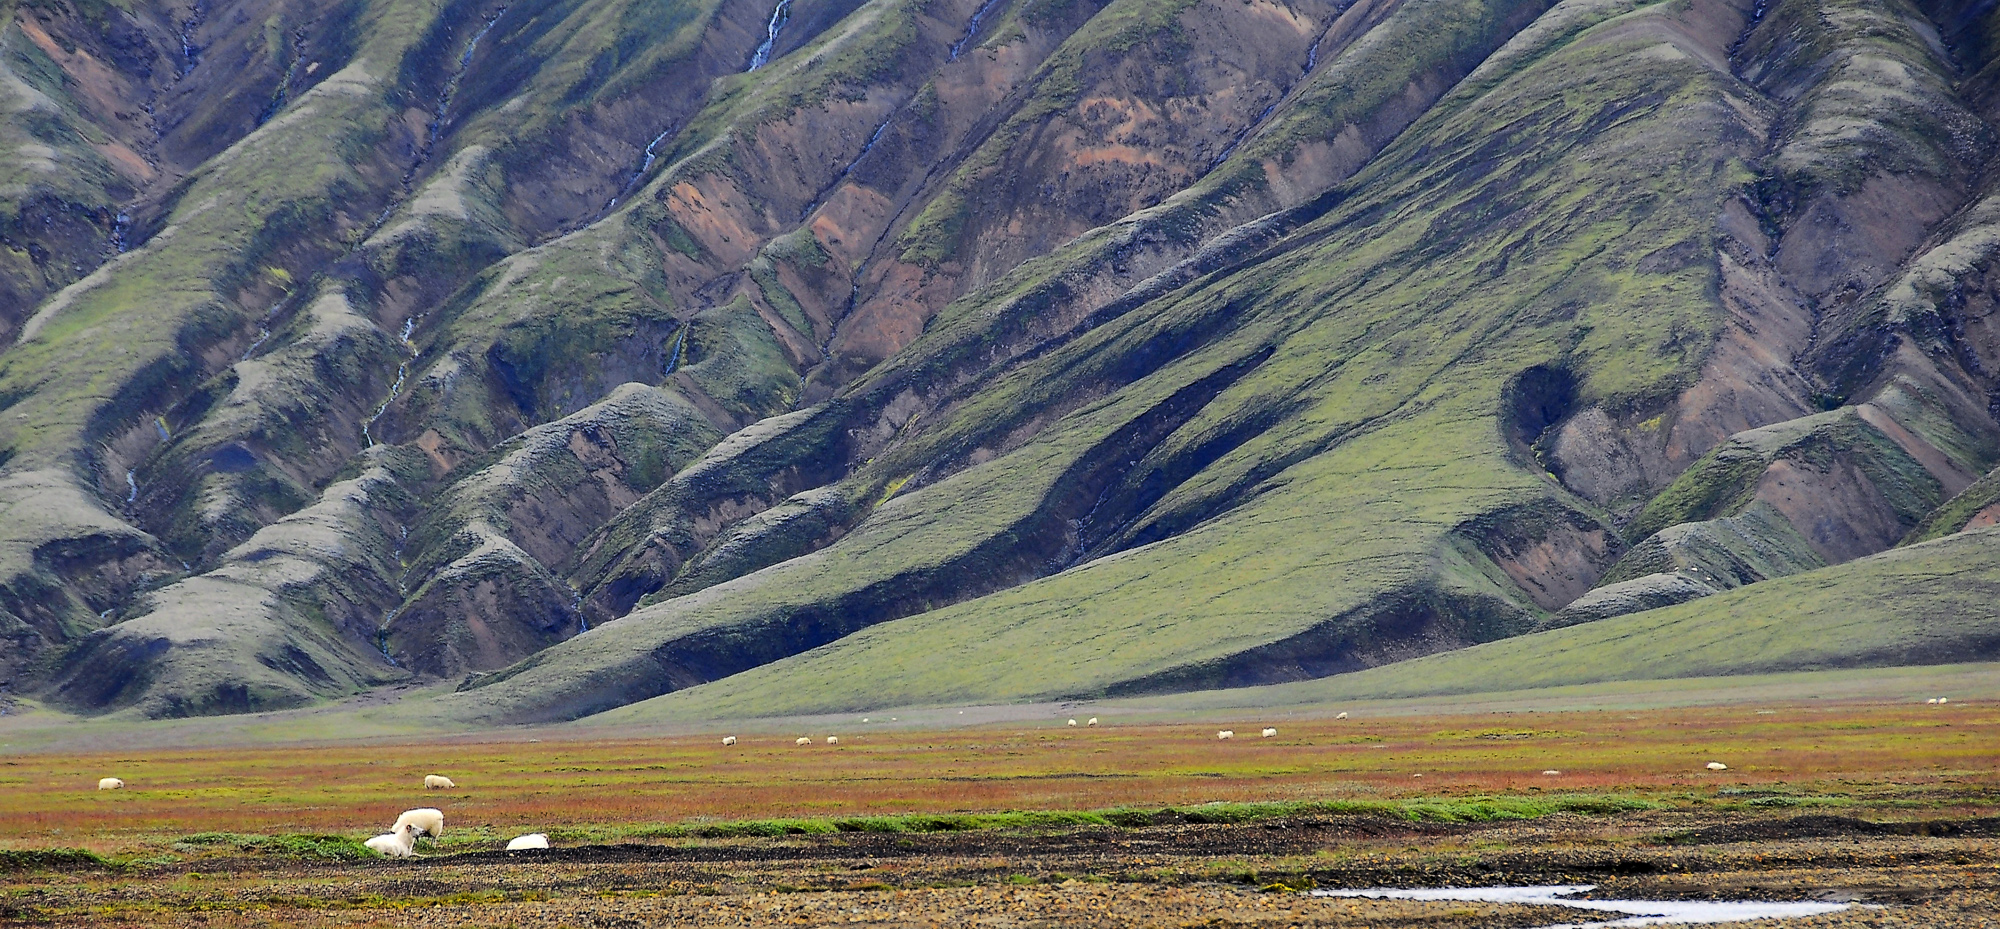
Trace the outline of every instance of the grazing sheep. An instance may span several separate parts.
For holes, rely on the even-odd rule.
[[[455,789],[457,785],[448,777],[437,775],[426,775],[423,782],[425,789]]]
[[[97,787],[98,790],[118,790],[126,788],[125,782],[121,779],[114,777],[100,778]]]
[[[1086,726],[1091,727],[1095,727],[1099,725],[1098,717],[1090,717],[1087,721]]]
[[[1941,705],[1950,703],[1948,697],[1939,697],[1937,702]]]
[[[737,737],[731,735],[723,738],[722,745],[727,746],[732,746],[738,743]]]
[[[516,837],[508,842],[506,850],[512,851],[534,849],[546,849],[550,847],[546,834],[540,833],[534,833]]]
[[[1275,737],[1278,733],[1278,729],[1266,727],[1262,730],[1261,737],[1266,738]]]
[[[827,745],[836,745],[839,741],[836,736],[830,736],[825,739]]]
[[[400,831],[407,826],[413,829],[415,833],[429,836],[435,843],[442,835],[444,824],[444,817],[440,810],[433,808],[420,808],[406,811],[399,816],[391,831]]]
[[[813,744],[813,740],[808,737],[801,737],[796,740],[795,745],[803,747],[804,746],[809,746]]]
[[[1078,721],[1073,718],[1067,719],[1067,727],[1078,727]]]
[[[1720,771],[1727,770],[1728,766],[1726,764],[1718,762],[1711,762],[1706,765],[1707,770],[1714,771]]]
[[[1334,718],[1338,720],[1343,720],[1348,718],[1349,714],[1346,712],[1341,712]]]
[[[392,832],[374,837],[364,842],[367,847],[387,857],[405,858],[413,855],[416,836],[416,827],[410,824],[400,824]]]
[[[1233,730],[1222,730],[1217,732],[1217,738],[1220,740],[1228,740],[1233,739],[1234,735]]]
[[[1542,772],[1542,775],[1547,776],[1559,776],[1563,773],[1559,770],[1550,769]]]
[[[1934,698],[1927,699],[1926,703],[1930,705],[1935,705],[1939,703],[1939,699],[1934,697]]]

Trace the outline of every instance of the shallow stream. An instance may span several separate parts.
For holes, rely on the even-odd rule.
[[[1574,899],[1576,895],[1593,891],[1596,885],[1554,885],[1513,887],[1340,890],[1310,890],[1310,896],[1431,901],[1456,901],[1558,906],[1623,915],[1607,921],[1556,924],[1541,929],[1604,929],[1664,925],[1701,925],[1753,920],[1811,916],[1847,910],[1853,904],[1815,902],[1711,901],[1666,901]]]

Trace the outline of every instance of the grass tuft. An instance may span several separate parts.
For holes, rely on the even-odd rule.
[[[287,857],[352,860],[376,857],[375,853],[358,840],[344,836],[321,834],[287,834],[275,836],[221,832],[203,832],[180,838],[175,844],[176,850],[191,851],[206,847],[229,846],[239,851]]]

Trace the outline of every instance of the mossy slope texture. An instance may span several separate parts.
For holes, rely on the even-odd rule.
[[[1775,585],[1879,583],[1898,572],[1947,576],[1947,600],[1975,587],[1996,508],[1995,252],[1993,10],[1949,0],[1362,0],[1346,3],[1185,0],[796,0],[778,20],[765,2],[358,0],[310,9],[247,0],[190,22],[172,5],[3,5],[0,144],[42,159],[0,180],[9,220],[61,202],[72,227],[45,222],[0,307],[0,635],[20,645],[0,668],[71,709],[175,716],[295,705],[414,676],[463,680],[436,712],[496,724],[572,718],[837,711],[889,704],[1133,694],[1348,675],[1441,651],[1508,654],[1639,622],[1664,655],[1682,629],[1692,650]],[[1978,614],[1916,634],[1902,605],[1863,613],[1822,642],[1806,608],[1741,666],[1922,660],[1994,645]],[[55,244],[93,234],[115,245],[57,274]],[[223,85],[266,94],[257,121],[226,121]],[[117,128],[119,100],[172,116],[157,132]]]

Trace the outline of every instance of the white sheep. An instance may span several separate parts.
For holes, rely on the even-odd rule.
[[[540,833],[534,833],[516,837],[508,842],[506,849],[510,851],[537,849],[546,849],[550,847],[546,834]]]
[[[1086,726],[1091,727],[1095,727],[1099,725],[1098,717],[1090,717],[1087,721]]]
[[[1563,773],[1559,770],[1551,769],[1542,772],[1542,776],[1559,776]]]
[[[837,745],[839,741],[837,736],[828,736],[825,741],[827,745]]]
[[[1222,730],[1217,732],[1217,738],[1220,740],[1228,740],[1233,739],[1234,735],[1233,730]]]
[[[1939,697],[1937,702],[1942,705],[1950,703],[1948,697]]]
[[[1278,735],[1278,730],[1275,728],[1271,728],[1267,727],[1262,730],[1261,737],[1266,738],[1274,737]]]
[[[1926,703],[1930,705],[1935,705],[1939,703],[1939,699],[1934,697],[1927,699]]]
[[[96,788],[101,791],[108,790],[118,790],[126,788],[125,782],[121,779],[114,777],[106,777],[100,779]]]
[[[1078,721],[1073,718],[1067,719],[1067,727],[1078,727]]]
[[[1729,769],[1726,764],[1718,762],[1709,762],[1706,766],[1707,770],[1714,771],[1723,771]]]
[[[803,747],[804,746],[809,746],[813,744],[813,740],[808,737],[800,737],[795,741],[795,745]]]
[[[374,837],[364,842],[367,847],[387,857],[405,858],[412,856],[416,837],[416,826],[409,824],[400,824],[392,832]]]
[[[441,838],[444,827],[444,817],[440,810],[433,808],[420,808],[406,811],[399,816],[391,831],[400,831],[407,826],[413,830],[413,844],[415,834],[428,835],[435,842]]]
[[[423,780],[425,790],[438,789],[456,789],[456,784],[448,777],[437,775],[426,775]]]
[[[725,736],[722,741],[722,745],[727,746],[732,746],[738,743],[737,737],[732,735],[730,736]]]
[[[1348,718],[1349,714],[1346,712],[1341,712],[1334,718],[1337,720],[1343,720]]]

